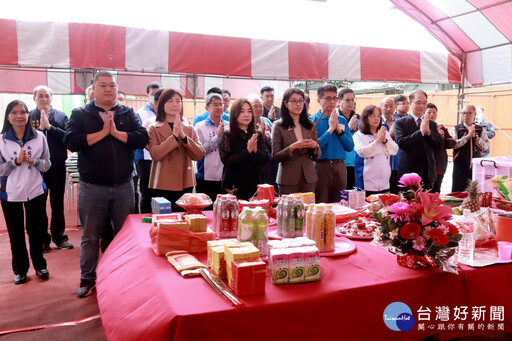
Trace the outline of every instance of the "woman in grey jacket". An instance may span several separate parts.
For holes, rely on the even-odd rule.
[[[274,122],[272,136],[272,155],[274,162],[279,163],[279,166],[276,181],[279,186],[280,194],[289,194],[299,192],[313,192],[316,183],[318,179],[313,161],[319,160],[321,152],[319,147],[317,133],[313,121],[308,118],[305,103],[305,96],[303,91],[297,88],[290,88],[284,92],[281,108],[281,119]]]
[[[44,135],[33,128],[30,122],[28,108],[24,102],[16,100],[9,103],[6,110],[0,143],[0,198],[10,240],[12,256],[12,265],[15,275],[14,284],[21,284],[26,282],[26,275],[30,265],[25,241],[24,220],[26,220],[26,227],[29,238],[30,256],[37,276],[42,279],[48,279],[49,275],[46,262],[43,256],[43,246],[40,226],[42,222],[43,212],[46,208],[44,195],[46,188],[43,181],[42,173],[47,171],[51,165],[48,146]]]

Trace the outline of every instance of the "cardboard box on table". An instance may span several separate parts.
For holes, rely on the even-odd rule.
[[[236,245],[224,245],[224,256],[226,264],[226,268],[229,286],[231,286],[232,276],[232,260],[238,260],[251,258],[255,258],[260,256],[260,252],[252,243],[248,242],[243,242]]]
[[[266,269],[266,263],[264,262],[259,257],[257,258],[241,259],[232,261],[232,278],[231,282],[234,293],[238,296],[246,296],[265,293]]]

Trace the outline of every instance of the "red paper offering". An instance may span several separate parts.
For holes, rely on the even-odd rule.
[[[151,246],[156,255],[161,256],[165,255],[168,251],[173,251],[202,252],[207,250],[207,241],[216,239],[216,234],[209,229],[203,233],[196,233],[181,229],[178,227],[152,227],[149,232],[151,241]]]
[[[275,189],[273,185],[265,184],[261,184],[257,186],[257,199],[260,200],[267,199],[271,203],[273,203],[275,198]]]
[[[237,296],[246,296],[265,293],[266,267],[266,263],[264,262],[259,258],[255,258],[236,260],[232,261],[232,288]]]

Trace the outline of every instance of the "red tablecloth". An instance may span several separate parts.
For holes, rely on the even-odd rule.
[[[349,255],[331,258],[321,257],[322,280],[318,282],[276,286],[267,279],[266,294],[242,298],[244,306],[233,308],[200,277],[184,278],[162,257],[155,256],[150,246],[149,234],[150,224],[140,222],[143,215],[131,215],[102,258],[98,268],[97,295],[103,325],[109,340],[249,340],[299,340],[314,339],[379,340],[420,339],[433,334],[449,337],[473,334],[466,331],[445,331],[427,328],[430,324],[437,326],[441,321],[436,321],[436,306],[447,306],[452,310],[457,306],[486,306],[485,322],[487,327],[490,306],[504,307],[504,332],[512,332],[512,309],[512,265],[499,265],[476,269],[463,266],[458,275],[442,272],[434,268],[414,270],[399,266],[394,255],[365,241],[356,241],[357,250]],[[415,327],[407,332],[391,331],[382,320],[385,307],[396,301],[403,302],[411,308],[415,320],[421,307],[432,310],[430,321],[416,321]],[[497,321],[493,329],[477,330],[477,320],[474,334],[498,333]],[[426,331],[419,330],[418,322],[426,323]],[[197,254],[198,259],[206,263],[206,254]]]

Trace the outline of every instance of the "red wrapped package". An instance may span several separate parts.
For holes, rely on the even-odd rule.
[[[165,255],[168,251],[204,252],[207,248],[207,241],[215,240],[216,236],[208,227],[207,232],[200,233],[196,233],[178,228],[170,227],[152,227],[149,232],[151,240],[151,246],[156,255],[161,256]]]

